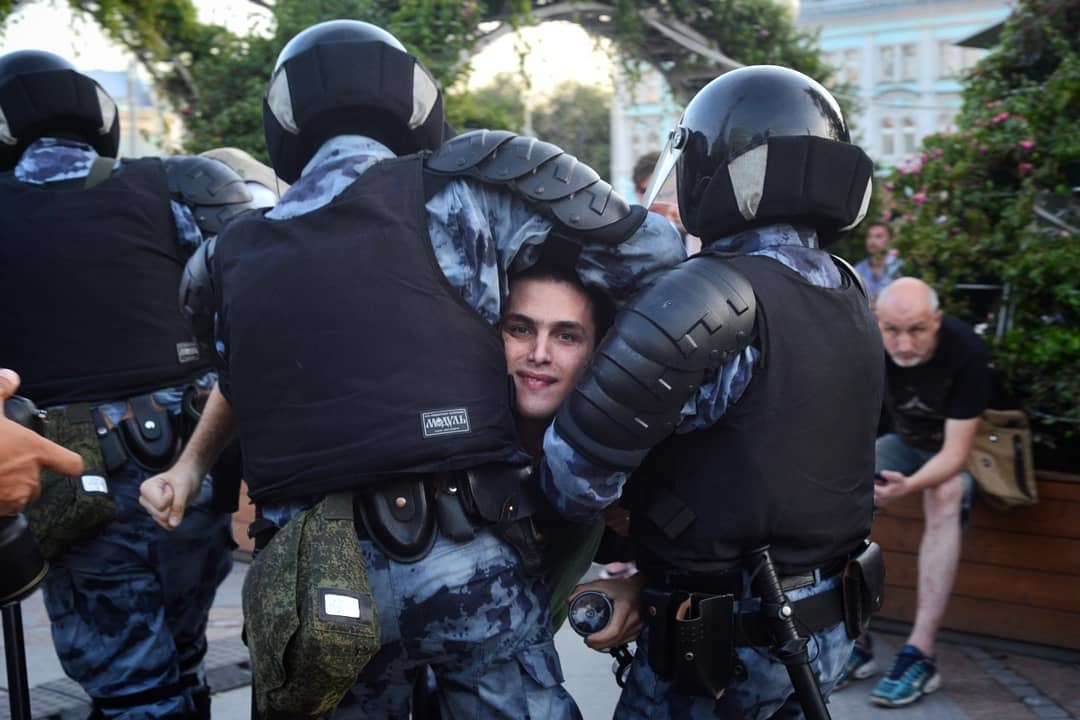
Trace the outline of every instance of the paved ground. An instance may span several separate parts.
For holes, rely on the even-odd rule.
[[[871,705],[867,699],[873,680],[860,681],[834,695],[829,707],[834,720],[989,720],[1080,719],[1080,653],[1054,653],[1014,645],[978,646],[970,638],[941,643],[938,659],[946,682],[942,690],[906,709],[887,710]],[[214,689],[213,716],[216,720],[243,720],[249,717],[249,674],[245,663],[246,651],[239,639],[241,625],[240,590],[247,566],[239,562],[218,593],[210,623],[210,651],[207,658],[211,684]],[[85,696],[77,685],[65,678],[51,645],[47,618],[38,592],[22,604],[34,719],[83,720],[88,712]],[[561,654],[568,691],[576,698],[586,720],[610,719],[619,691],[610,672],[611,656],[591,651],[566,627],[555,639]],[[886,666],[903,639],[900,635],[877,632],[875,649],[882,664]],[[0,720],[8,720],[7,674],[6,665],[0,666]]]

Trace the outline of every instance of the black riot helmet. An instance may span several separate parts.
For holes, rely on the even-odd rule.
[[[442,143],[444,126],[442,95],[433,77],[416,58],[409,54],[394,36],[373,24],[352,20],[333,20],[308,27],[293,38],[280,53],[263,105],[264,129],[270,158],[277,175],[287,182],[295,182],[305,165],[327,139],[344,134],[361,134],[378,140],[400,155],[436,148]]]
[[[73,65],[61,57],[44,51],[25,50],[13,52],[0,56],[0,172],[12,169],[27,146],[41,137],[62,137],[80,140],[89,144],[102,156],[115,156],[119,147],[119,121],[115,102],[94,80],[76,71]]]
[[[852,142],[837,102],[825,88],[803,73],[777,66],[750,66],[728,72],[707,84],[688,104],[657,165],[645,202],[647,206],[675,166],[680,215],[686,230],[708,241],[755,226],[778,222],[806,223],[815,227],[823,246],[862,221],[871,198],[873,166],[870,158]]]

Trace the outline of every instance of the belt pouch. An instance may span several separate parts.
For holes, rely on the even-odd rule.
[[[436,487],[435,506],[440,532],[456,542],[466,542],[475,538],[475,530],[473,525],[466,516],[461,499],[462,489],[456,476],[441,478]]]
[[[148,472],[162,472],[170,466],[179,453],[180,445],[178,434],[173,429],[170,413],[156,404],[151,395],[143,395],[129,399],[132,417],[128,417],[120,421],[121,436],[129,455],[134,462]]]
[[[645,610],[644,622],[649,629],[647,653],[648,662],[653,671],[662,678],[670,679],[672,672],[672,660],[675,650],[673,643],[673,636],[676,608],[689,597],[687,593],[647,587],[642,591],[642,605]]]
[[[676,651],[674,659],[672,683],[675,690],[681,694],[718,699],[731,683],[734,669],[734,595],[707,595],[694,593],[690,596],[689,607],[682,618],[679,611],[675,618],[676,636]]]
[[[866,631],[872,614],[879,610],[883,605],[885,571],[882,551],[878,543],[868,542],[845,566],[842,582],[842,596],[844,623],[849,638],[854,639]]]
[[[357,676],[379,649],[381,634],[366,564],[356,538],[353,500],[349,492],[331,493],[313,508],[300,512],[275,534],[250,565],[242,590],[244,637],[251,656],[254,704],[260,720],[295,720],[329,715],[356,681]]]
[[[491,532],[515,549],[526,572],[534,574],[543,571],[544,536],[535,520],[549,507],[539,489],[531,466],[502,463],[490,463],[469,469],[465,473],[467,488],[466,501],[480,518],[492,524]]]
[[[60,475],[50,470],[43,470],[41,477],[41,495],[26,511],[31,530],[38,541],[46,558],[52,560],[60,556],[73,544],[93,537],[115,518],[115,501],[109,492],[106,465],[98,441],[98,435],[88,404],[78,404],[47,413],[44,433],[48,439],[79,454],[84,460],[84,473],[77,477]]]
[[[390,559],[402,563],[417,562],[427,555],[434,543],[436,534],[435,513],[430,509],[425,482],[426,476],[410,476],[384,481],[375,491],[357,491],[354,497],[354,507],[369,537]]]

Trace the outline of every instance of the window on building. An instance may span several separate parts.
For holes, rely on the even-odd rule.
[[[889,46],[879,48],[879,69],[878,78],[880,82],[891,82],[895,80],[896,76],[896,48]]]
[[[896,155],[896,148],[895,123],[892,118],[885,117],[881,122],[881,131],[880,135],[881,145],[881,150],[883,157],[890,157]]]
[[[859,83],[859,78],[860,52],[857,48],[843,51],[842,67],[843,71],[841,76],[843,82],[854,85]]]
[[[909,116],[905,116],[901,122],[903,154],[911,154],[915,153],[917,144],[917,132],[915,119]]]
[[[982,57],[985,51],[979,48],[971,48],[955,45],[953,40],[941,40],[939,44],[939,78],[959,78]]]
[[[943,112],[938,115],[937,126],[936,131],[942,133],[954,133],[956,129],[955,119],[958,112],[951,110]]]
[[[916,44],[906,44],[901,46],[900,51],[901,58],[900,63],[901,75],[900,80],[908,82],[918,81],[918,75],[919,66],[918,57],[918,48]]]

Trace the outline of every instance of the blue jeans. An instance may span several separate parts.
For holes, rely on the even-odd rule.
[[[910,446],[899,435],[891,433],[878,437],[875,447],[875,473],[885,470],[896,471],[908,476],[920,469],[937,452],[924,450]],[[961,529],[966,530],[970,523],[976,485],[973,476],[965,470],[960,472],[964,479],[964,493],[961,510]]]
[[[615,711],[615,720],[690,720],[723,718],[733,720],[795,720],[804,716],[794,693],[786,667],[765,648],[737,648],[737,654],[747,671],[746,680],[732,682],[719,700],[675,693],[670,682],[658,676],[647,662],[649,638],[647,627],[638,639],[637,649],[627,682]],[[851,651],[853,644],[848,638],[843,622],[812,634],[808,650],[823,696],[827,698]],[[840,581],[839,575],[809,586],[785,593],[793,601],[836,587]],[[745,598],[738,603],[737,612],[756,612],[760,606],[757,598]]]
[[[212,481],[207,477],[198,498],[188,507],[181,526],[171,533],[158,526],[138,503],[139,485],[149,474],[131,463],[109,477],[110,489],[116,501],[117,519],[91,540],[75,545],[54,563],[42,587],[56,651],[66,674],[78,682],[90,697],[108,699],[177,684],[182,673],[197,678],[196,686],[206,683],[202,659],[207,646],[205,634],[209,611],[218,585],[228,574],[232,565],[231,516],[211,509]],[[130,707],[103,710],[105,718],[127,720],[184,717],[193,710],[189,689]]]
[[[541,578],[524,573],[515,550],[484,529],[472,541],[460,543],[439,535],[429,555],[415,563],[403,564],[390,560],[369,540],[359,540],[378,613],[382,647],[362,672],[332,717],[336,720],[359,718],[408,718],[412,691],[417,675],[429,665],[435,673],[441,718],[544,719],[581,718],[575,703],[562,686],[563,677],[551,630],[548,592]],[[263,508],[263,516],[280,526],[301,510],[300,504]]]

